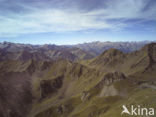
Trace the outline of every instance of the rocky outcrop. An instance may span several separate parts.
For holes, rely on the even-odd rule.
[[[113,83],[126,79],[126,76],[121,72],[117,72],[117,71],[115,72],[110,72],[104,75],[104,77],[92,88],[88,91],[84,91],[81,96],[81,100],[84,101],[89,100],[92,96],[99,95],[100,97],[107,96],[114,96],[119,94],[117,90],[117,88],[116,90]]]
[[[101,78],[103,79],[98,82],[100,83],[96,83],[98,84],[90,90],[91,94],[88,96],[92,97],[91,96],[99,94],[100,97],[105,96],[113,96],[118,95],[118,92],[115,88],[113,84],[114,83],[118,81],[120,81],[126,79],[126,76],[121,72],[119,72],[115,71],[117,72],[112,72],[105,74],[103,78]]]
[[[56,111],[57,111],[58,114],[61,114],[71,111],[72,107],[71,109],[70,105],[67,105],[63,104],[59,106]]]
[[[117,72],[112,72],[105,74],[102,80],[98,83],[96,87],[100,87],[104,85],[109,85],[115,82],[120,81],[126,79],[126,76],[121,72],[119,72],[115,71]]]
[[[83,91],[81,95],[81,101],[83,102],[90,99],[91,96],[89,92],[85,91]]]

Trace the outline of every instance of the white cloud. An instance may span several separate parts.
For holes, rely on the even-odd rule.
[[[39,10],[39,11],[31,13],[32,14],[19,15],[14,18],[10,18],[2,17],[0,18],[2,19],[0,25],[1,29],[0,30],[1,34],[4,33],[29,33],[44,32],[48,32],[73,31],[78,31],[90,29],[95,29],[110,28],[112,27],[111,24],[108,24],[104,21],[96,21],[96,16],[89,16],[84,13],[72,12],[67,12],[59,10]]]
[[[107,3],[107,7],[99,10],[90,11],[86,12],[72,11],[72,9],[68,10],[69,11],[58,9],[36,9],[30,8],[32,12],[28,14],[22,14],[24,15],[18,14],[20,15],[16,14],[12,17],[2,16],[0,16],[1,23],[0,21],[0,36],[7,35],[16,35],[33,33],[48,32],[57,32],[78,31],[83,31],[91,29],[94,30],[102,29],[119,30],[123,28],[128,26],[129,25],[124,23],[124,20],[131,19],[153,20],[156,20],[156,14],[155,16],[156,11],[155,6],[154,6],[149,9],[145,11],[143,11],[143,9],[148,2],[150,0],[114,0],[117,2],[111,1]],[[122,23],[122,21],[118,22],[108,22],[109,19],[124,19]],[[28,8],[30,7],[28,7],[23,5],[23,7]]]
[[[138,19],[151,20],[155,20],[156,18],[156,4],[155,4],[149,9],[145,11],[143,11],[144,7],[146,6],[149,1],[150,0],[114,0],[117,2],[112,1],[108,2],[107,5],[108,7],[105,9],[96,10],[92,12],[89,13],[89,15],[102,15],[104,16],[103,19]]]

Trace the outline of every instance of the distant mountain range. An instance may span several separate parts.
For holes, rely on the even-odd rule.
[[[144,41],[140,42],[97,42],[87,43],[69,46],[65,45],[63,46],[51,45],[45,44],[47,45],[36,45],[24,44],[10,43],[8,42],[0,43],[0,55],[2,56],[0,59],[1,60],[11,59],[16,60],[27,60],[31,59],[38,60],[47,60],[66,59],[73,61],[90,59],[99,55],[104,51],[110,49],[110,48],[114,48],[119,50],[123,52],[132,52],[137,50],[141,48],[146,44],[151,43],[150,41]],[[3,56],[4,55],[6,56]]]
[[[156,43],[147,44],[143,46],[146,42],[131,43],[136,48],[131,49],[132,53],[129,49],[123,49],[131,46],[124,46],[123,45],[131,45],[130,42],[115,43],[107,42],[104,44],[109,47],[100,54],[96,53],[94,58],[89,52],[77,47],[81,45],[67,46],[45,45],[30,45],[7,43],[0,44],[0,117],[121,117],[122,105],[125,105],[129,107],[132,105],[156,108]],[[122,47],[120,46],[123,50],[112,48],[112,44],[122,45]],[[138,49],[142,44],[143,48]],[[132,115],[124,115],[128,117]]]
[[[96,56],[102,53],[102,52],[111,48],[117,49],[121,51],[126,53],[131,52],[138,50],[144,46],[145,45],[152,42],[148,41],[144,41],[136,42],[108,42],[110,41],[106,42],[101,42],[97,41],[95,42],[87,43],[75,45],[72,47],[76,47],[81,49],[89,53],[94,56]]]
[[[63,59],[67,59],[73,61],[75,61],[81,59],[89,59],[93,57],[93,56],[84,51],[80,49],[75,47],[71,48],[65,46],[49,45],[35,45],[25,44],[21,44],[5,42],[0,44],[0,54],[2,57],[1,56],[0,60],[12,59],[13,60],[27,60],[31,59],[38,60],[43,60],[47,61],[50,60]],[[3,56],[4,55],[6,56]]]

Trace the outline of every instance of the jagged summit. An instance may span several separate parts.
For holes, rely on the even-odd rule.
[[[90,65],[99,66],[99,65],[102,66],[108,66],[106,65],[111,66],[118,64],[116,63],[121,63],[125,56],[125,54],[119,50],[112,48],[110,49],[105,51],[99,56],[94,59],[96,60],[93,60],[90,64]]]
[[[113,57],[120,55],[123,55],[123,51],[122,53],[120,50],[113,48],[110,49],[105,51],[100,55],[100,57],[104,56]]]

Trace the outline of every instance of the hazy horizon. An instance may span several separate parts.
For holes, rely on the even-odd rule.
[[[149,40],[143,40],[141,41],[92,41],[79,43],[73,44],[61,44],[49,43],[37,44],[27,43],[17,42],[19,43],[15,42],[13,42],[9,41],[11,42],[7,41],[3,41],[1,42],[0,40],[0,43],[9,43],[20,44],[24,44],[37,45],[52,45],[65,46],[72,45],[70,46],[75,45],[84,44],[88,43],[86,44],[93,43],[98,43],[96,42],[105,43],[109,42],[112,43],[127,43],[125,42],[129,43],[133,43],[137,42],[135,43],[144,42],[150,42],[148,43],[152,42],[156,42],[155,40],[147,41]]]

